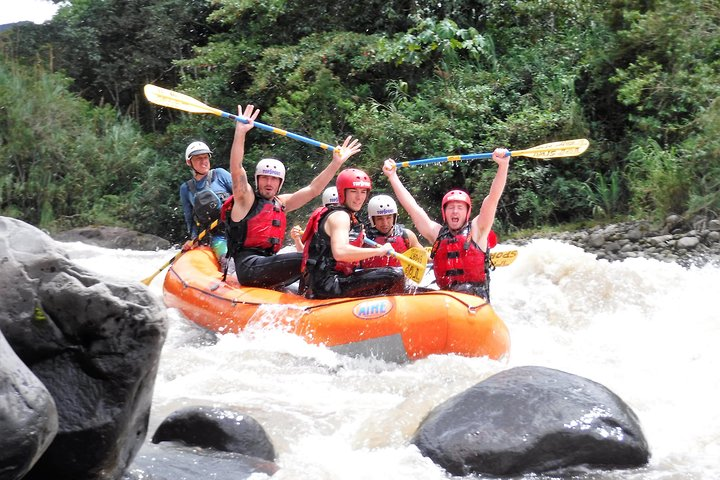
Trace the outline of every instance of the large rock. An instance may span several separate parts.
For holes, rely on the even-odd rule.
[[[148,251],[169,249],[171,246],[170,242],[160,237],[153,235],[140,233],[136,231],[118,227],[100,227],[83,227],[65,231],[55,234],[54,238],[59,241],[66,242],[73,242],[77,241],[105,248],[117,248]]]
[[[619,397],[600,384],[568,373],[541,367],[521,367],[508,370],[493,376],[438,406],[423,421],[412,440],[422,453],[454,475],[478,474],[503,476],[550,472],[578,466],[600,467],[604,469],[639,467],[649,462],[649,450],[636,415]]]
[[[0,480],[13,480],[22,478],[30,469],[50,444],[58,430],[58,418],[56,406],[50,394],[44,386],[17,356],[4,337],[0,332],[0,433],[0,453]]]
[[[194,406],[177,410],[170,415],[160,424],[152,438],[153,443],[171,441],[204,448],[211,448],[222,451],[239,453],[271,461],[275,459],[274,447],[261,425],[253,418],[242,412],[222,408],[212,407]]]
[[[140,447],[146,434],[155,377],[167,327],[166,308],[140,283],[117,283],[103,280],[71,262],[58,243],[39,230],[14,219],[0,217],[0,292],[0,329],[18,356],[44,384],[54,399],[59,417],[59,427],[56,437],[26,478],[31,479],[66,478],[77,479],[118,478]]]

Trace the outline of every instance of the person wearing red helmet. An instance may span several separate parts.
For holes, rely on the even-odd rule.
[[[300,208],[320,194],[346,160],[360,151],[361,144],[349,135],[342,145],[334,148],[332,160],[308,185],[293,193],[279,193],[285,181],[285,167],[278,159],[264,158],[257,162],[255,173],[255,189],[250,185],[244,164],[246,134],[254,127],[254,121],[260,112],[252,105],[248,105],[243,109],[238,105],[239,114],[248,119],[248,123],[237,122],[230,157],[230,170],[233,186],[233,196],[223,206],[223,217],[227,224],[228,238],[228,254],[234,258],[237,278],[241,285],[268,288],[282,288],[300,279],[301,252],[278,253],[283,244],[286,231],[286,213]]]
[[[390,243],[374,249],[363,248],[364,233],[362,224],[355,216],[362,208],[372,187],[372,183],[368,175],[362,170],[350,168],[341,172],[336,179],[337,194],[339,203],[335,205],[325,206],[317,210],[311,215],[302,238],[304,245],[302,268],[302,288],[307,298],[322,298],[351,297],[401,293],[404,289],[404,274],[396,269],[388,267],[365,269],[358,269],[362,260],[377,256],[389,255],[393,247]]]
[[[468,293],[482,297],[489,301],[489,272],[490,268],[489,249],[496,244],[496,236],[491,230],[498,204],[503,192],[506,182],[510,158],[508,150],[499,148],[494,150],[492,158],[499,166],[489,192],[482,203],[479,214],[471,220],[472,201],[468,193],[462,190],[454,189],[447,192],[443,198],[441,208],[443,224],[433,221],[419,205],[402,183],[398,176],[394,160],[389,159],[384,162],[383,169],[399,201],[408,212],[419,233],[433,244],[431,255],[436,282],[440,288]]]

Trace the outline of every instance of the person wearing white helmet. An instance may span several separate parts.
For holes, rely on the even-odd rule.
[[[497,239],[492,229],[498,204],[505,187],[510,159],[509,150],[498,148],[493,151],[492,160],[499,165],[488,194],[483,201],[478,215],[471,220],[472,201],[468,193],[459,189],[453,189],[446,193],[441,203],[442,224],[432,220],[404,186],[398,176],[395,161],[391,159],[384,160],[383,172],[388,179],[398,200],[408,212],[418,231],[424,238],[433,243],[431,254],[434,272],[438,286],[443,289],[468,293],[482,297],[489,301],[489,272],[491,267],[489,251],[496,244]]]
[[[232,193],[232,182],[230,173],[222,168],[211,169],[210,164],[212,152],[206,143],[199,141],[194,141],[188,145],[185,151],[185,163],[192,169],[192,178],[181,185],[179,190],[181,203],[188,233],[191,239],[195,239],[203,231],[209,229],[212,223],[219,218],[222,204]],[[204,235],[203,242],[211,244],[218,259],[223,259],[227,250],[227,244],[222,225],[218,225],[212,230],[210,235]],[[188,240],[183,247],[184,251],[192,246],[192,240]]]
[[[412,247],[422,247],[415,233],[401,225],[397,223],[398,213],[397,205],[393,198],[388,195],[381,194],[373,197],[369,200],[367,208],[369,226],[366,229],[366,236],[380,245],[390,243],[397,253],[402,253]],[[383,256],[381,257],[372,257],[361,262],[361,268],[394,267],[402,266],[395,256]],[[367,244],[365,248],[376,248]]]
[[[337,187],[333,186],[325,189],[322,195],[322,203],[325,207],[333,204],[337,204],[339,203]]]
[[[238,105],[238,113],[247,119],[249,123],[237,122],[230,157],[230,170],[233,183],[233,200],[225,205],[223,209],[228,228],[229,244],[229,253],[235,260],[236,272],[240,285],[269,288],[282,288],[300,279],[301,252],[277,253],[283,245],[286,229],[286,213],[298,209],[319,196],[341,166],[346,160],[360,151],[361,144],[349,135],[341,145],[334,148],[331,162],[306,186],[293,193],[280,193],[286,174],[285,166],[278,160],[266,157],[257,162],[254,175],[255,189],[250,185],[244,163],[246,135],[253,127],[259,112],[253,105],[247,105],[244,109]]]

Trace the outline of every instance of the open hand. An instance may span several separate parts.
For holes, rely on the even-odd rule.
[[[356,139],[353,139],[352,136],[348,136],[344,141],[342,146],[336,146],[333,152],[333,160],[342,164],[349,158],[354,155],[360,152],[362,144]]]
[[[243,110],[241,105],[238,105],[238,114],[242,117],[249,121],[247,123],[240,121],[236,122],[236,131],[245,132],[245,133],[253,128],[255,119],[259,116],[260,110],[255,108],[253,105],[249,104]]]

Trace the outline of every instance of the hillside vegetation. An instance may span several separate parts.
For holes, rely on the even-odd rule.
[[[252,103],[261,109],[260,121],[331,144],[351,134],[363,142],[363,152],[352,161],[372,175],[376,191],[390,190],[381,173],[382,160],[389,157],[403,160],[491,151],[499,145],[518,150],[557,140],[589,138],[591,148],[580,157],[550,160],[514,159],[495,227],[503,233],[561,223],[633,217],[659,219],[669,214],[718,216],[720,206],[720,4],[711,0],[498,0],[439,2],[315,0],[71,0],[45,25],[19,25],[0,33],[0,140],[3,167],[0,173],[0,215],[13,216],[51,231],[93,224],[130,227],[180,242],[185,236],[177,186],[190,176],[182,155],[187,144],[200,138],[214,149],[213,165],[227,167],[234,125],[230,120],[155,107],[144,99],[141,88],[148,83],[186,93],[212,106],[235,113],[238,104]],[[496,170],[492,162],[478,160],[405,169],[401,173],[405,183],[432,215],[439,217],[439,200],[450,187],[466,188],[479,206]],[[331,159],[326,151],[257,129],[251,132],[247,163],[250,170],[261,157],[281,158],[289,168],[285,192],[304,185]],[[300,224],[314,205],[296,213],[290,220]]]

